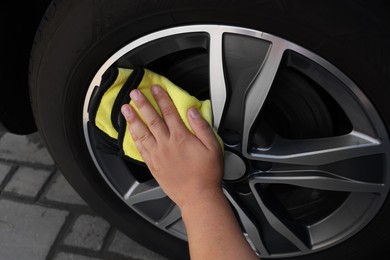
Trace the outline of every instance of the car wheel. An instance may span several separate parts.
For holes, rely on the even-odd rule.
[[[104,73],[111,67],[144,67],[161,74],[200,99],[211,99],[215,127],[225,142],[225,171],[223,187],[250,244],[261,258],[310,259],[362,259],[386,252],[390,233],[389,217],[390,151],[388,130],[390,125],[389,86],[390,80],[389,23],[385,5],[353,1],[288,1],[105,1],[69,0],[53,1],[40,25],[31,57],[30,78],[32,104],[38,128],[59,168],[80,195],[98,212],[123,232],[142,244],[172,259],[188,258],[187,237],[178,207],[168,198],[144,167],[123,161],[120,157],[95,148],[99,137],[92,131],[89,120],[89,109]]]

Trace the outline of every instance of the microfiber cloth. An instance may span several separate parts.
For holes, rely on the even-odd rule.
[[[130,91],[137,88],[141,91],[161,116],[161,111],[151,93],[151,87],[154,85],[160,85],[169,95],[186,127],[193,133],[193,131],[187,119],[187,112],[190,107],[195,107],[207,122],[212,126],[212,117],[211,104],[210,100],[206,100],[202,101],[191,95],[183,89],[179,87],[165,77],[147,69],[141,68],[134,69],[120,68],[112,68],[103,75],[101,84],[95,96],[95,100],[91,107],[89,115],[90,121],[98,130],[99,134],[107,135],[103,138],[108,141],[103,146],[100,142],[100,147],[112,147],[108,150],[115,150],[116,146],[120,154],[127,158],[141,162],[144,162],[131,136],[127,130],[127,125],[125,120],[120,111],[121,105],[128,103],[135,108],[136,112],[139,113],[138,109],[129,96]],[[215,130],[214,131],[223,151],[223,144],[222,140]]]

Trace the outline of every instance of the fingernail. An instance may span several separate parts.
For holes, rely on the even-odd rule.
[[[135,89],[131,91],[130,94],[131,99],[137,101],[139,99],[140,95],[140,91],[137,89]]]
[[[157,85],[153,85],[152,88],[152,93],[155,95],[159,94],[161,89],[160,86]]]
[[[189,110],[189,116],[193,119],[195,119],[199,117],[199,113],[197,109],[193,107],[192,106]]]
[[[125,118],[127,119],[131,119],[132,117],[132,112],[128,105],[124,105],[121,107],[121,111]]]

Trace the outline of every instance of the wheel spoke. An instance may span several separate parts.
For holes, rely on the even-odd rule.
[[[279,136],[275,137],[270,149],[263,151],[260,149],[253,149],[249,156],[252,159],[292,164],[309,165],[321,165],[354,158],[377,154],[384,153],[385,149],[380,140],[371,137],[355,131],[353,131],[349,134],[337,137],[313,139],[296,140],[286,139]]]
[[[384,191],[384,185],[377,183],[372,183],[349,179],[326,172],[312,170],[314,171],[287,171],[275,172],[271,171],[254,177],[251,181],[255,183],[284,184],[292,185],[309,188],[325,190],[332,191],[355,192],[363,192],[380,193]]]
[[[212,32],[210,36],[210,92],[213,109],[214,126],[219,129],[223,133],[230,133],[223,136],[228,144],[231,140],[229,138],[232,132],[238,139],[242,135],[244,127],[241,122],[248,107],[251,107],[249,113],[253,113],[252,108],[253,105],[257,106],[259,112],[271,85],[282,55],[283,51],[277,48],[271,48],[271,43],[258,38],[227,33],[219,32]],[[257,96],[256,101],[250,100],[250,104],[245,104],[246,99],[250,99],[249,95],[246,94],[250,91]],[[233,140],[236,142],[241,140]]]
[[[181,219],[181,212],[179,208],[176,204],[173,204],[164,215],[156,224],[156,225],[161,227],[163,228],[167,228]]]
[[[283,206],[280,206],[276,200],[273,200],[265,193],[261,195],[260,194],[256,187],[257,182],[251,180],[250,184],[251,190],[269,225],[292,244],[302,252],[306,252],[310,250],[311,246],[310,242],[309,233],[306,227],[298,223],[291,218],[287,213],[282,213],[285,211]],[[261,198],[264,196],[265,198]],[[275,212],[279,214],[273,213]]]
[[[220,124],[226,100],[227,92],[224,73],[223,62],[223,55],[222,51],[223,41],[223,32],[217,30],[209,32],[210,36],[210,55],[210,97],[212,105],[213,119],[213,124],[216,129],[218,129]]]
[[[130,205],[134,205],[140,203],[163,198],[168,196],[164,193],[164,192],[160,186],[158,186],[157,182],[153,180],[144,183],[134,182],[134,183],[130,188],[124,197],[126,203]]]
[[[273,82],[283,56],[284,52],[288,46],[278,41],[273,41],[269,51],[260,71],[256,78],[253,81],[250,88],[247,92],[245,101],[244,110],[243,124],[242,129],[244,129],[242,135],[242,150],[243,154],[247,154],[248,140],[250,135],[250,131],[254,123],[257,118],[260,111],[263,106],[265,101]]]
[[[269,254],[264,245],[260,236],[260,233],[257,227],[254,223],[240,206],[240,205],[226,189],[224,189],[224,193],[227,198],[235,209],[239,217],[245,231],[247,235],[247,239],[249,243],[255,251],[257,251],[263,256],[268,256]]]

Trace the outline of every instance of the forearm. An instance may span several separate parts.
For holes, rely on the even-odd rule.
[[[221,191],[213,191],[202,194],[188,205],[182,208],[182,212],[183,220],[186,226],[188,236],[191,258],[193,260],[202,259],[200,260],[211,259],[222,259],[226,260],[231,259],[258,259],[246,240],[229,204],[226,198]]]

